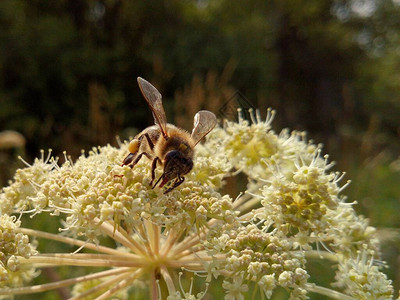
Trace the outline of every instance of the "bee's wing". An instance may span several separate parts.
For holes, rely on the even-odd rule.
[[[217,122],[217,120],[215,114],[209,111],[203,110],[197,113],[194,118],[194,126],[192,131],[191,136],[195,143],[196,144],[214,128]]]
[[[159,126],[161,132],[164,137],[167,137],[166,127],[167,123],[165,112],[162,103],[162,97],[158,90],[154,86],[144,79],[138,76],[137,80],[141,91],[152,112],[154,119],[155,123]]]

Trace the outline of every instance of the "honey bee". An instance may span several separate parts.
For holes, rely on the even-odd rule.
[[[216,115],[209,111],[202,110],[197,113],[194,118],[194,126],[191,134],[186,131],[171,124],[167,123],[166,117],[162,103],[162,97],[158,90],[151,84],[143,78],[139,77],[137,79],[139,87],[144,97],[152,112],[155,123],[156,124],[145,129],[136,136],[130,143],[128,147],[129,153],[122,162],[122,166],[127,165],[133,168],[140,160],[144,156],[152,160],[151,169],[151,180],[150,184],[153,189],[159,184],[160,189],[169,181],[174,180],[173,184],[163,193],[165,194],[176,188],[184,182],[184,175],[190,172],[193,167],[194,148],[199,142],[204,137],[214,128],[217,122]],[[163,173],[153,185],[157,164],[163,165]]]

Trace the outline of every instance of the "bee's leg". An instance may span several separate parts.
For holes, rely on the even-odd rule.
[[[128,165],[133,161],[137,153],[137,152],[135,153],[129,153],[124,159],[121,166]]]
[[[137,152],[135,153],[129,153],[125,159],[124,160],[121,166],[127,165],[132,169],[140,160],[143,155],[144,155],[150,159],[153,158],[148,153],[144,152],[143,152],[138,155],[137,156]],[[114,177],[122,177],[122,175],[114,175]]]
[[[137,157],[136,156],[139,150],[141,143],[145,137],[147,141],[151,150],[155,149],[154,148],[154,144],[151,140],[150,136],[146,133],[136,138],[131,141],[128,146],[128,149],[130,153],[127,155],[123,161],[121,166],[128,165],[132,168],[133,168],[133,166],[137,164],[143,154],[143,153]],[[150,156],[146,153],[146,157],[150,158]]]
[[[151,155],[146,152],[143,152],[139,154],[133,161],[133,162],[128,166],[132,169],[140,160],[143,155],[144,155],[148,158],[151,159]]]
[[[152,166],[151,174],[152,178],[150,184],[152,187],[152,184],[155,178],[155,170],[157,166],[157,162],[158,162],[161,160],[157,157],[156,157],[153,159]]]
[[[164,194],[166,194],[174,189],[180,185],[184,182],[185,178],[178,175],[178,177],[175,181],[172,186],[165,191]]]
[[[137,152],[133,153],[129,153],[124,159],[121,165],[122,166],[129,165],[133,161],[136,156]],[[123,177],[123,175],[119,175],[115,174],[114,177]]]

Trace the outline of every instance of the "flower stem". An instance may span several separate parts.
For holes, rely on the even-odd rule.
[[[113,295],[119,291],[122,290],[128,286],[134,281],[142,274],[143,270],[144,269],[140,269],[138,270],[125,279],[121,281],[116,285],[112,288],[108,290],[104,293],[95,299],[96,300],[104,300],[108,299]]]
[[[107,222],[103,222],[100,226],[101,230],[107,235],[123,245],[134,252],[137,253],[145,254],[145,251],[136,241],[128,239],[127,236],[122,233],[124,230],[120,227],[119,226],[118,230],[114,230],[114,225],[111,224]]]
[[[131,268],[118,268],[110,270],[103,271],[70,279],[60,281],[51,283],[33,286],[13,288],[8,288],[0,289],[0,295],[7,295],[28,294],[37,293],[55,289],[68,286],[82,282],[92,280],[98,279],[104,277],[125,273],[133,269]]]
[[[104,267],[126,266],[129,267],[143,267],[144,263],[143,261],[130,261],[123,258],[114,258],[110,257],[106,259],[98,259],[90,258],[92,259],[80,258],[73,258],[59,257],[52,255],[48,255],[45,254],[41,255],[33,256],[27,259],[19,256],[19,262],[22,264],[41,264],[41,266],[59,266],[63,265],[74,266]]]
[[[325,259],[333,262],[337,262],[338,260],[338,254],[334,253],[330,253],[326,251],[316,250],[307,250],[306,252],[305,250],[305,255],[307,258],[320,259]]]
[[[152,223],[152,230],[154,235],[153,237],[153,241],[152,246],[153,244],[154,253],[159,254],[160,246],[160,241],[161,227],[158,225],[154,223]]]
[[[183,232],[183,230],[182,229],[178,230],[174,228],[171,228],[169,231],[167,238],[160,252],[160,254],[162,257],[168,255],[172,247],[175,243],[181,236]]]
[[[179,258],[183,251],[191,248],[194,246],[198,245],[201,239],[204,238],[204,233],[198,233],[198,234],[190,236],[187,238],[186,238],[174,247],[172,249],[173,253],[175,253]]]
[[[151,299],[154,300],[160,299],[161,297],[159,289],[159,284],[156,274],[156,270],[153,270],[151,273],[151,291],[150,289],[151,295]]]
[[[110,279],[97,285],[94,287],[78,295],[68,299],[69,300],[75,300],[84,299],[84,298],[93,294],[115,283],[115,282],[119,282],[124,279],[131,276],[131,274],[122,273],[120,275],[113,277]]]
[[[242,203],[236,207],[235,208],[235,209],[240,211],[242,215],[242,213],[250,211],[250,210],[256,206],[260,206],[260,199],[256,197],[253,197],[247,200],[247,201]],[[235,205],[235,202],[234,203]]]
[[[174,295],[176,291],[174,283],[170,274],[168,270],[165,265],[162,265],[160,268],[161,275],[162,275],[167,286],[169,295]]]
[[[138,224],[137,228],[139,232],[143,239],[143,244],[146,250],[145,249],[147,257],[153,257],[155,256],[151,246],[150,242],[152,239],[152,228],[151,221],[146,218],[144,218],[142,224]]]
[[[18,232],[19,231],[24,234],[36,237],[41,238],[62,242],[66,244],[84,247],[93,250],[105,253],[112,254],[116,254],[120,256],[126,256],[131,258],[133,254],[129,253],[125,253],[114,249],[99,245],[95,245],[95,244],[75,239],[54,234],[49,233],[41,231],[24,228],[18,228]]]
[[[145,256],[149,256],[149,253],[147,252],[148,248],[148,245],[146,245],[147,242],[143,234],[140,233],[139,230],[136,230],[140,238],[140,241],[142,241],[142,243],[140,243],[131,236],[126,230],[121,227],[119,227],[118,231],[123,235],[125,239],[129,241],[132,245],[138,249],[139,250],[135,252],[139,252],[141,253]]]
[[[306,287],[308,291],[316,293],[327,296],[333,299],[344,300],[356,300],[356,298],[354,298],[334,290],[319,286],[311,284],[306,284],[308,285]]]

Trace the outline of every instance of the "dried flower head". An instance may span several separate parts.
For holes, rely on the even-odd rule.
[[[226,299],[244,299],[249,292],[270,298],[279,287],[288,291],[291,299],[306,299],[308,292],[320,293],[338,299],[391,299],[393,292],[392,284],[374,263],[379,253],[379,246],[368,220],[357,215],[341,194],[346,184],[339,186],[343,175],[331,172],[327,156],[321,158],[321,147],[307,142],[304,133],[284,131],[277,135],[270,127],[274,114],[270,109],[264,122],[257,113],[251,112],[251,123],[240,117],[238,122],[227,122],[209,134],[205,143],[197,146],[194,167],[183,184],[166,194],[159,188],[150,188],[151,168],[149,161],[141,160],[133,169],[119,165],[127,152],[127,142],[117,148],[109,146],[94,148],[73,162],[66,157],[62,165],[50,154],[17,171],[13,182],[0,193],[0,295],[6,296],[40,292],[52,289],[72,286],[72,299],[106,299],[112,297],[127,299],[131,293],[150,294],[152,299],[202,299],[208,292],[210,284],[220,284]],[[326,259],[338,263],[336,274],[336,290],[313,285],[305,262],[314,259]],[[88,274],[36,286],[29,284],[41,268],[58,266],[82,267]],[[34,218],[40,215],[60,219],[60,233],[55,233],[46,229],[28,228],[24,222],[24,214]],[[240,173],[248,177],[247,188],[234,199],[224,192],[224,177],[234,177]],[[46,239],[77,247],[72,252],[60,253],[49,250],[41,253],[35,250],[38,243],[45,243]],[[367,260],[362,253],[370,253]]]

